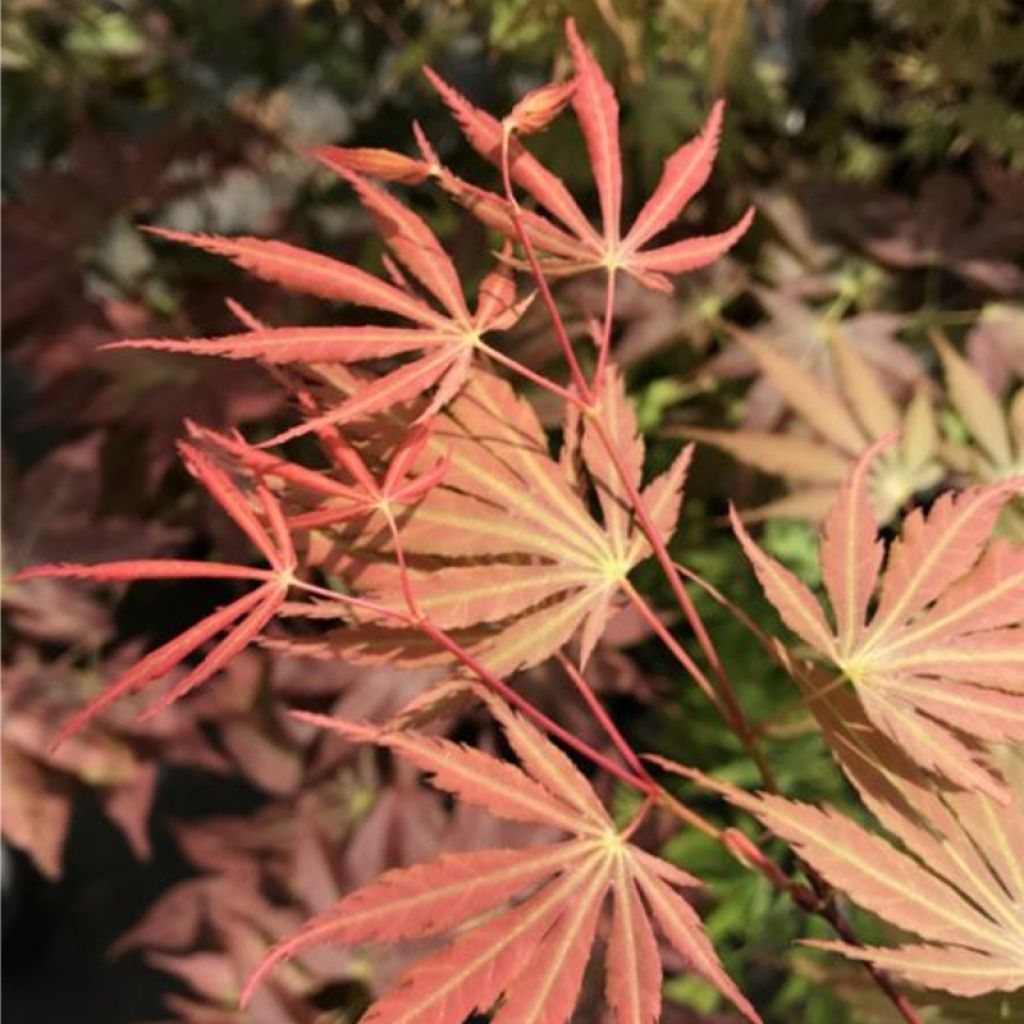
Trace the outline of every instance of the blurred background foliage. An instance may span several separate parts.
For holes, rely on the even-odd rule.
[[[232,327],[223,299],[231,294],[271,322],[316,322],[324,308],[252,282],[212,260],[160,246],[139,225],[276,236],[360,260],[379,248],[350,195],[305,155],[322,142],[411,150],[410,122],[418,118],[446,161],[467,178],[491,182],[418,72],[427,63],[495,113],[566,65],[560,26],[574,14],[621,95],[629,203],[635,206],[657,180],[663,158],[699,127],[713,98],[725,94],[730,106],[717,173],[687,220],[721,225],[754,198],[761,216],[735,257],[686,283],[672,300],[623,290],[618,345],[658,469],[694,426],[792,428],[772,386],[729,345],[735,326],[757,333],[828,379],[827,340],[835,328],[864,348],[902,401],[921,390],[938,409],[923,480],[989,478],[1024,463],[1024,403],[1011,404],[1023,372],[1020,256],[1024,231],[1024,22],[1012,0],[368,0],[6,0],[3,24],[5,549],[8,565],[176,553],[195,558],[237,544],[174,467],[173,442],[186,415],[212,426],[260,426],[286,414],[279,391],[254,368],[95,349],[119,337],[223,333]],[[54,720],[89,695],[141,646],[164,640],[224,595],[188,583],[92,594],[53,580],[5,593],[4,784],[5,983],[11,1024],[97,1016],[107,1024],[163,1019],[215,1024],[349,1021],[402,964],[399,952],[376,958],[332,952],[304,960],[244,1016],[233,1009],[240,982],[270,940],[380,869],[429,857],[438,848],[495,842],[502,829],[441,804],[402,771],[289,731],[281,712],[293,699],[316,699],[358,718],[384,714],[430,681],[412,674],[247,657],[186,708],[145,729],[116,714],[56,756],[47,747]],[[697,835],[653,832],[649,840],[710,883],[701,908],[730,968],[771,1022],[891,1021],[858,972],[790,944],[816,932],[777,895]],[[624,615],[595,660],[594,681],[641,749],[659,749],[747,786],[757,781],[739,746],[637,624]],[[789,796],[856,805],[791,690],[732,616],[703,596],[700,601]],[[763,625],[777,625],[721,524],[728,497],[745,507],[779,496],[775,483],[703,449],[677,552]],[[942,401],[936,331],[963,353],[1002,426],[985,428],[963,403]],[[477,273],[489,239],[442,199],[414,196],[469,274]],[[574,124],[562,118],[533,148],[586,199],[593,189]],[[765,545],[815,584],[814,524],[787,517],[765,527]],[[684,978],[670,985],[666,1022],[730,1022],[710,991]],[[1010,999],[969,1007],[930,997],[928,1022],[1024,1019]],[[548,672],[522,682],[581,732],[592,728]],[[541,319],[513,341],[539,367],[553,352]],[[584,281],[566,299],[583,310],[593,301]],[[687,793],[711,815],[726,811],[701,793]],[[112,962],[105,950],[135,923]],[[489,744],[486,724],[459,726]],[[628,816],[628,794],[610,793]]]

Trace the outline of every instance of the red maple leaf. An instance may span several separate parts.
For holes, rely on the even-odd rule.
[[[145,712],[146,718],[180,698],[218,672],[265,628],[284,602],[297,565],[295,549],[280,504],[260,482],[253,485],[253,494],[267,524],[261,521],[248,498],[226,472],[192,445],[181,443],[180,449],[185,465],[243,531],[270,564],[269,569],[214,562],[145,559],[108,562],[94,565],[63,563],[33,567],[16,574],[15,581],[44,577],[73,578],[107,582],[188,578],[257,581],[260,586],[214,612],[172,640],[153,650],[109,685],[105,691],[65,723],[56,741],[58,745],[115,701],[161,677],[222,631],[227,633],[199,664],[174,684]]]

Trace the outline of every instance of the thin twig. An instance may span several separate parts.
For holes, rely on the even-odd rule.
[[[573,382],[583,400],[589,404],[591,398],[589,389],[547,281],[543,274],[532,243],[522,221],[521,210],[513,190],[509,158],[510,129],[506,126],[502,138],[501,169],[505,196],[516,231],[542,298],[553,324],[558,342],[568,363]]]
[[[653,780],[638,756],[622,735],[588,683],[582,673],[565,653],[558,650],[556,657],[593,714],[625,761],[637,775],[653,784]]]

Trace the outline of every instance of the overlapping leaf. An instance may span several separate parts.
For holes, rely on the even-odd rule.
[[[934,785],[858,712],[854,696],[829,690],[805,677],[815,707],[832,706],[820,719],[831,740],[839,739],[839,757],[876,817],[900,845],[870,831],[830,806],[817,807],[766,793],[752,794],[666,759],[653,758],[661,767],[696,781],[758,817],[775,834],[789,843],[830,885],[892,925],[923,940],[894,947],[866,946],[834,941],[809,941],[813,945],[869,962],[912,983],[970,998],[1001,991],[1013,992],[1024,986],[1024,869],[1019,852],[1024,846],[1024,762],[1019,751],[998,754],[1009,783],[1010,801],[1005,805],[980,792],[950,791]],[[836,711],[851,714],[847,722],[835,718]]]
[[[500,675],[543,661],[582,627],[583,660],[590,653],[612,612],[621,581],[650,552],[636,525],[621,480],[591,426],[583,426],[580,453],[601,504],[603,523],[595,521],[569,467],[575,458],[558,462],[549,455],[548,440],[532,408],[504,382],[477,369],[461,395],[435,420],[432,436],[423,457],[425,467],[444,454],[447,468],[442,482],[400,516],[400,534],[418,607],[434,625],[454,633]],[[318,557],[335,572],[343,573],[355,589],[397,609],[406,608],[391,541],[377,521],[360,529],[316,538]],[[380,621],[339,629],[330,638],[331,650],[344,656],[414,663],[438,652],[411,629],[395,629]],[[613,368],[595,416],[601,418],[626,463],[634,486],[640,487],[643,447],[620,375]],[[673,533],[690,454],[686,449],[668,471],[642,490],[647,510],[665,539]],[[578,444],[571,430],[567,444]]]
[[[407,326],[350,326],[261,328],[213,339],[164,340],[142,339],[117,343],[113,348],[149,349],[242,359],[257,359],[271,364],[360,363],[418,352],[418,357],[363,383],[358,390],[336,406],[271,439],[270,443],[279,443],[329,424],[340,424],[363,418],[434,389],[433,400],[422,413],[425,419],[451,399],[466,381],[474,354],[484,345],[483,334],[507,329],[517,321],[524,306],[517,302],[510,269],[500,268],[483,281],[475,313],[470,314],[455,266],[425,222],[390,194],[347,168],[338,167],[375,221],[389,249],[444,311],[425,301],[393,265],[394,283],[379,279],[358,268],[285,243],[251,238],[230,239],[151,228],[160,236],[227,257],[251,273],[266,280],[336,301],[349,302],[407,320]]]
[[[946,436],[941,447],[942,456],[954,470],[972,481],[987,483],[1024,475],[1024,386],[1018,386],[1011,395],[1009,409],[1005,412],[999,397],[991,391],[983,376],[970,363],[957,353],[943,336],[936,334],[932,336],[943,365],[950,404],[968,434],[968,438]],[[1024,538],[1024,497],[1005,510],[1003,524],[1009,534],[1019,540]]]
[[[979,741],[1024,740],[1024,550],[990,538],[1001,509],[1023,487],[1020,480],[941,496],[927,515],[918,509],[905,518],[900,538],[891,545],[883,573],[884,552],[869,498],[867,476],[882,442],[860,458],[824,523],[820,560],[834,621],[830,624],[814,596],[797,578],[756,546],[734,514],[734,527],[767,595],[789,628],[853,685],[870,721],[925,769],[967,790],[980,789],[1000,799],[1006,792],[979,749]]]
[[[686,428],[680,433],[723,449],[740,461],[786,480],[790,494],[743,513],[747,521],[778,517],[822,518],[830,507],[842,480],[868,446],[894,430],[901,430],[901,442],[882,453],[875,464],[872,479],[872,501],[880,520],[887,523],[916,492],[929,490],[944,477],[938,458],[938,434],[931,399],[922,385],[904,408],[888,393],[877,370],[840,334],[833,334],[828,344],[837,386],[830,386],[793,358],[749,334],[737,331],[737,339],[794,413],[795,422],[787,432]]]
[[[269,562],[269,570],[223,563],[173,560],[135,560],[88,565],[64,563],[34,567],[17,574],[15,581],[44,577],[80,579],[107,582],[186,578],[229,579],[260,582],[260,586],[214,612],[172,640],[153,650],[109,685],[103,693],[70,719],[57,738],[61,742],[114,702],[164,676],[222,631],[227,633],[195,668],[176,681],[149,710],[147,715],[169,705],[213,676],[260,634],[283,605],[297,564],[296,553],[280,506],[266,488],[257,485],[253,492],[266,524],[259,518],[248,497],[222,469],[196,448],[184,444],[180,446],[186,466]]]
[[[445,740],[406,732],[391,732],[320,716],[300,716],[354,741],[380,744],[429,774],[433,786],[506,819],[547,825],[569,834],[569,839],[543,846],[445,855],[430,864],[390,871],[320,915],[272,952],[247,986],[248,995],[278,963],[319,944],[406,940],[457,931],[449,946],[415,963],[392,991],[372,1005],[363,1020],[380,1024],[459,1024],[475,1011],[486,1012],[497,1004],[493,1019],[498,1024],[553,1024],[570,1020],[607,900],[612,899],[605,991],[616,1021],[626,1024],[652,1024],[659,1017],[661,972],[654,933],[655,925],[692,971],[714,985],[752,1022],[760,1018],[726,975],[691,906],[676,891],[699,883],[681,870],[640,850],[619,833],[592,788],[571,761],[524,720],[494,698],[487,698],[521,766]]]
[[[737,797],[775,833],[792,844],[826,880],[862,906],[921,940],[893,947],[855,946],[841,942],[814,943],[858,960],[864,960],[916,984],[971,998],[995,991],[1015,991],[1024,986],[1024,869],[1020,854],[1024,847],[1024,796],[1019,759],[1008,767],[1013,801],[1005,807],[983,793],[958,792],[929,799],[927,823],[889,812],[882,821],[901,841],[906,852],[828,807],[819,808],[768,795]]]
[[[541,165],[516,139],[509,140],[511,178],[540,205],[547,215],[532,213],[523,220],[533,244],[546,254],[543,264],[545,274],[552,277],[573,275],[593,269],[622,270],[650,288],[671,291],[670,276],[697,269],[717,260],[744,235],[753,217],[751,208],[734,227],[715,235],[697,237],[652,248],[648,244],[670,226],[707,181],[717,149],[724,106],[716,102],[701,133],[678,149],[667,161],[660,181],[628,231],[622,235],[622,177],[617,103],[612,88],[589,49],[581,42],[571,18],[567,24],[568,41],[576,72],[572,103],[585,141],[596,184],[602,217],[602,232],[596,232],[561,180]],[[500,165],[505,128],[500,121],[476,107],[429,69],[427,75],[457,119],[468,141],[485,159]],[[502,198],[467,185],[450,174],[437,172],[438,182],[483,221],[514,240],[517,235]]]

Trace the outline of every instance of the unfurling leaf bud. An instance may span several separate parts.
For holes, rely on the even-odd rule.
[[[507,129],[523,135],[541,132],[558,116],[570,100],[575,89],[576,81],[572,79],[562,83],[551,83],[530,92],[515,105],[511,113],[504,121]]]

